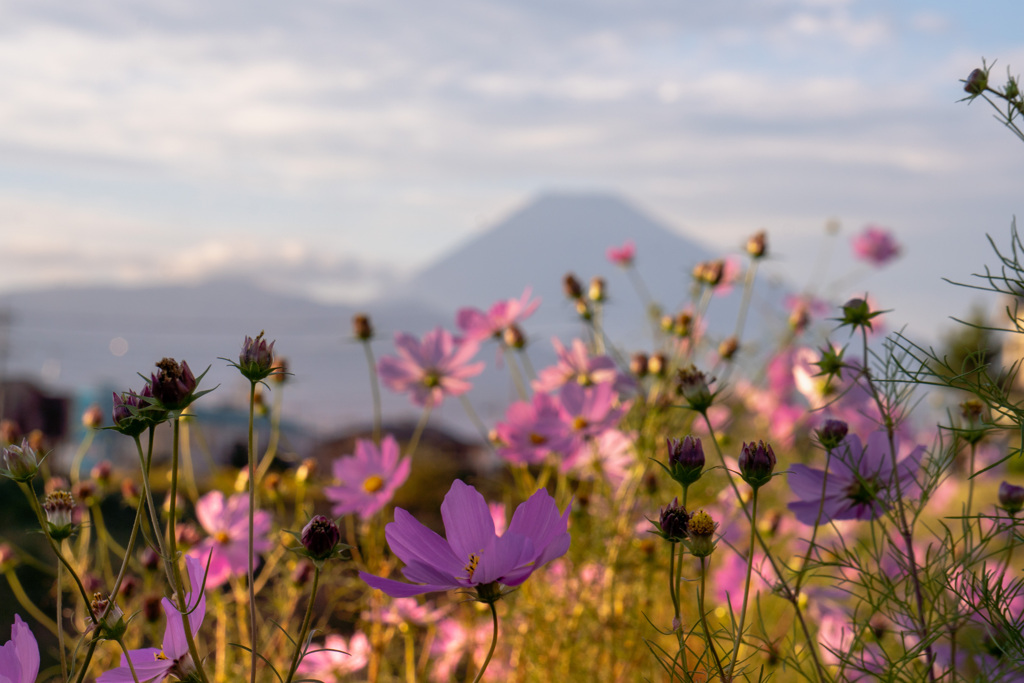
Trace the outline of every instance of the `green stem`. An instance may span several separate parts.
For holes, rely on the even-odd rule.
[[[87,652],[76,678],[76,683],[82,683],[88,670],[97,645],[99,641],[97,638],[92,638],[90,642]]]
[[[820,681],[830,680],[820,662],[817,652],[817,642],[813,639],[807,626],[798,602],[798,595],[789,585],[763,538],[757,530],[750,512],[744,504],[740,506],[752,527],[752,533],[762,547],[775,575],[779,579],[782,597],[788,601],[793,606],[806,641]],[[705,411],[702,415],[709,431],[710,439],[714,446],[722,466],[727,475],[728,480],[738,500],[742,501],[742,496],[731,472],[726,465],[723,453],[716,437],[714,428]]]
[[[296,642],[296,647],[285,683],[291,683],[306,648],[306,640],[310,625],[321,572],[319,565],[315,565],[315,569],[311,591],[307,606],[300,630],[299,637]]]
[[[759,259],[753,259],[747,270],[744,285],[743,293],[734,336],[738,342],[740,342],[744,331],[745,323],[752,296],[753,286],[759,262]]]
[[[378,373],[377,373],[375,360],[369,340],[364,340],[362,343],[367,361],[369,372],[373,403],[373,413],[374,417],[373,428],[373,437],[375,444],[379,445],[381,438],[382,412]]]
[[[488,653],[478,673],[473,682],[478,683],[482,680],[484,674],[495,651],[498,635],[498,619],[495,602],[490,602],[489,605],[492,613],[493,631],[492,639]]]
[[[427,424],[432,409],[429,401],[424,409],[407,446],[407,455],[411,458],[417,448],[423,432]]]
[[[721,679],[725,682],[729,680],[726,676],[714,645],[706,619],[704,604],[704,598],[706,583],[706,557],[700,557],[700,586],[698,592],[698,606],[702,627],[704,631],[706,641],[713,658]]]
[[[178,472],[180,428],[180,414],[173,413],[171,417],[172,423],[172,452],[170,506],[168,525],[168,544],[169,554],[168,561],[171,567],[172,573],[170,577],[177,598],[179,611],[182,616],[183,629],[185,634],[189,652],[203,683],[209,683],[199,655],[191,625],[184,583],[179,564],[176,537],[176,509],[178,482]],[[198,578],[192,577],[196,584],[195,591],[201,590]]]
[[[63,680],[68,680],[67,658],[64,640],[63,615],[63,563],[57,562],[56,587],[56,620],[59,628],[57,633],[58,645],[62,675]]]
[[[529,397],[526,389],[512,350],[504,341],[499,339],[499,345],[515,387],[520,401],[527,401]]]
[[[757,514],[758,488],[753,488],[751,511],[751,517],[752,521],[750,525],[751,530],[742,603],[738,628],[734,640],[732,655],[730,660],[727,680],[731,680],[734,672],[739,653],[739,649],[742,642],[749,596],[755,543],[755,537]]]
[[[123,637],[119,637],[117,641],[123,652],[133,679],[135,683],[140,683],[128,650],[123,641]]]
[[[255,467],[254,410],[257,381],[250,381],[248,435],[248,469],[249,479],[248,542],[247,573],[250,623],[250,648],[251,660],[250,683],[256,683],[257,645],[257,622],[254,575],[254,525],[257,487]]]

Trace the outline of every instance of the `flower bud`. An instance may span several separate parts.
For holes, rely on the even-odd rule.
[[[27,482],[34,478],[38,470],[40,462],[35,450],[29,446],[27,439],[23,439],[21,446],[9,445],[0,454],[0,464],[3,468],[0,474],[16,481]]]
[[[834,419],[827,419],[816,432],[819,441],[826,450],[830,451],[836,448],[843,440],[847,436],[849,429],[847,423],[843,421]]]
[[[717,259],[718,260],[707,261],[699,263],[695,266],[692,273],[693,277],[699,284],[703,284],[714,287],[720,284],[724,276],[725,264],[723,260]]]
[[[669,542],[675,543],[688,538],[688,525],[690,517],[683,506],[679,505],[678,498],[674,498],[672,503],[661,509],[656,533]]]
[[[58,542],[67,538],[73,533],[73,521],[72,516],[75,506],[75,501],[71,493],[66,490],[56,490],[47,495],[42,506],[46,514],[49,534]]]
[[[353,336],[360,341],[370,341],[374,335],[374,330],[370,319],[367,314],[360,313],[353,316],[352,321]]]
[[[695,557],[706,557],[712,553],[715,547],[713,536],[719,525],[702,509],[690,517],[687,530],[690,538],[688,548]]]
[[[881,311],[871,311],[869,304],[865,299],[859,298],[852,298],[842,305],[842,316],[839,320],[841,326],[849,325],[854,329],[865,327],[868,329],[873,329],[871,319],[881,314]]]
[[[776,457],[771,446],[762,441],[743,444],[738,463],[741,477],[752,487],[756,490],[769,481],[776,464]]]
[[[964,91],[973,96],[981,95],[988,88],[988,74],[986,70],[975,68],[968,76],[965,80]]]
[[[340,540],[340,532],[336,524],[330,519],[322,515],[315,515],[302,530],[301,543],[313,560],[322,560],[332,555]]]
[[[635,352],[630,359],[630,372],[635,376],[642,379],[644,377],[648,374],[648,355],[642,352]]]
[[[103,417],[102,410],[98,405],[93,404],[83,412],[82,419],[82,425],[88,429],[97,429],[101,427],[103,423]]]
[[[739,348],[739,342],[735,336],[731,336],[719,343],[718,354],[723,360],[728,361],[734,357]]]
[[[593,277],[591,280],[588,292],[588,296],[590,300],[597,303],[604,302],[606,299],[606,284],[604,279],[600,277]]]
[[[713,404],[714,396],[709,385],[715,378],[709,378],[701,371],[691,365],[678,371],[677,377],[678,381],[677,390],[688,403],[690,408],[702,414]]]
[[[659,353],[651,355],[648,359],[647,367],[650,374],[656,377],[664,378],[667,370],[667,359],[665,354]]]
[[[264,338],[264,333],[262,330],[255,339],[246,335],[239,357],[239,361],[235,365],[244,377],[253,382],[259,382],[266,378],[274,371],[273,360],[273,349],[276,342],[272,342],[268,345]]]
[[[676,337],[683,338],[688,337],[692,331],[692,325],[693,319],[691,314],[687,311],[683,311],[678,313],[673,321],[672,332]]]
[[[512,323],[503,330],[502,335],[503,341],[507,347],[518,350],[524,349],[526,345],[526,338],[518,324]]]
[[[1014,515],[1024,507],[1024,487],[1011,484],[1009,482],[1003,481],[1000,486],[998,494],[998,499],[1001,507],[1006,510],[1009,514]]]
[[[668,467],[671,477],[685,487],[690,485],[700,479],[705,462],[701,439],[688,435],[681,440],[674,438],[667,438],[668,452]]]
[[[185,361],[179,363],[171,358],[165,358],[157,363],[158,372],[151,374],[150,386],[154,398],[165,408],[169,410],[176,410],[186,408],[193,400],[193,393],[199,383]]]
[[[582,288],[577,278],[571,273],[567,273],[563,279],[563,289],[567,298],[574,300],[580,300],[582,297]]]
[[[581,298],[575,300],[575,306],[577,314],[581,319],[581,320],[588,321],[592,319],[592,312],[589,306],[585,300]]]
[[[269,377],[269,379],[278,384],[283,384],[287,379],[289,375],[288,370],[288,360],[280,356],[276,356],[273,363],[273,370]]]
[[[762,230],[756,233],[747,240],[746,247],[747,253],[754,259],[758,259],[763,258],[766,254],[766,232]]]
[[[116,602],[111,606],[111,600],[101,592],[95,592],[90,603],[90,608],[94,617],[98,620],[98,626],[102,638],[117,640],[124,634],[126,627],[123,617],[123,612]]]

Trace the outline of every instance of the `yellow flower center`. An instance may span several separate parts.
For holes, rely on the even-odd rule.
[[[378,475],[372,475],[363,481],[363,489],[368,493],[375,493],[384,487],[384,481],[382,477]]]
[[[155,660],[168,660],[168,657],[161,651],[155,654]]]
[[[573,421],[572,425],[574,430],[579,431],[584,429],[588,427],[589,423],[586,419],[581,416],[577,416]]]
[[[230,540],[229,534],[225,531],[217,531],[214,535],[214,539],[221,544],[227,544]]]
[[[541,445],[547,442],[547,438],[543,435],[534,432],[529,433],[529,439],[532,444],[537,445]]]

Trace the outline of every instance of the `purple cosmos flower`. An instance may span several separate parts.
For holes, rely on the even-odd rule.
[[[166,619],[166,624],[162,648],[146,648],[130,650],[128,654],[141,683],[154,680],[162,681],[168,674],[185,681],[187,675],[196,669],[189,653],[182,614],[170,599],[162,598],[162,604]],[[205,594],[200,585],[203,575],[203,568],[196,558],[186,556],[186,567],[193,589],[186,596],[190,629],[194,636],[200,631],[205,615]],[[122,654],[120,667],[104,673],[97,679],[97,683],[135,683],[126,657]]]
[[[506,329],[531,315],[540,304],[540,299],[530,300],[531,290],[528,286],[519,299],[511,299],[500,301],[492,305],[486,313],[478,309],[469,307],[460,309],[457,314],[457,324],[464,334],[466,340],[483,341],[492,338],[500,338]]]
[[[366,519],[384,507],[392,498],[395,492],[406,480],[410,474],[411,458],[400,458],[399,445],[393,436],[389,435],[383,439],[380,449],[370,440],[357,439],[354,455],[337,458],[333,465],[333,475],[340,483],[336,486],[325,487],[324,492],[327,498],[333,502],[332,514],[336,516],[352,513],[356,513]]]
[[[399,393],[410,392],[413,402],[421,406],[438,407],[447,395],[458,396],[472,388],[467,379],[481,373],[485,363],[468,363],[478,350],[478,342],[471,340],[457,340],[443,328],[438,327],[424,335],[422,342],[407,334],[396,332],[395,341],[398,357],[384,357],[379,361],[378,368],[381,380],[392,390]]]
[[[852,239],[852,246],[855,256],[876,266],[883,266],[898,257],[901,252],[901,247],[895,240],[890,230],[876,225],[867,225],[863,231]]]
[[[342,637],[334,634],[326,636],[325,641],[322,647],[311,646],[298,666],[297,672],[320,680],[324,683],[336,683],[349,673],[355,672],[365,667],[368,663],[372,648],[366,636],[361,633],[356,633],[347,641]]]
[[[636,248],[633,240],[628,240],[620,247],[609,247],[606,252],[607,259],[612,263],[621,267],[626,268],[632,265],[635,258]]]
[[[475,589],[480,600],[491,602],[500,597],[501,586],[515,587],[524,582],[537,568],[567,553],[571,537],[567,531],[569,506],[560,514],[552,497],[542,488],[517,508],[507,530],[500,537],[496,533],[492,516],[484,498],[476,489],[456,479],[440,507],[447,536],[446,540],[417,521],[405,509],[395,508],[395,521],[386,526],[386,538],[393,553],[406,564],[402,571],[405,578],[416,583],[409,584],[360,572],[360,577],[368,584],[394,597],[408,597],[429,592],[453,589]]]
[[[246,574],[248,567],[248,496],[242,493],[227,498],[219,491],[210,491],[196,502],[196,515],[200,523],[209,536],[187,554],[205,564],[209,560],[207,571],[207,588],[219,587],[232,576]],[[267,537],[271,529],[271,515],[265,511],[256,510],[254,518],[254,553],[268,552],[273,545]]]
[[[851,434],[833,451],[826,480],[824,471],[797,464],[790,465],[788,479],[790,487],[799,500],[787,504],[798,520],[805,524],[814,525],[821,509],[820,523],[826,523],[835,520],[871,520],[881,515],[889,508],[896,493],[896,481],[903,496],[912,495],[918,491],[916,476],[925,449],[923,445],[916,446],[899,461],[894,475],[888,435],[883,431],[872,433],[864,447],[857,435]],[[900,452],[898,436],[893,438],[896,454]],[[824,501],[822,505],[823,484],[824,488]]]
[[[37,641],[26,623],[21,619],[19,615],[15,613],[15,621],[11,628],[11,638],[0,649],[0,683],[35,683],[39,671],[40,661]]]

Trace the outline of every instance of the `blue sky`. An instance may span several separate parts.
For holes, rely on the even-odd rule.
[[[968,293],[935,299],[940,275],[964,280],[987,261],[986,232],[1003,239],[1023,197],[1020,186],[1024,149],[981,105],[958,104],[960,79],[985,58],[999,60],[994,73],[1024,69],[1024,7],[1016,2],[862,2],[834,0],[731,0],[706,4],[663,0],[457,1],[183,2],[179,0],[1,1],[0,66],[6,89],[0,105],[0,290],[79,282],[141,283],[196,280],[220,273],[256,273],[271,284],[340,300],[364,296],[440,255],[543,191],[573,189],[618,191],[672,227],[726,251],[758,228],[769,229],[777,268],[799,284],[827,219],[837,218],[850,235],[869,221],[891,227],[907,248],[903,262],[869,280],[886,304],[918,317],[934,303],[965,307]]]

